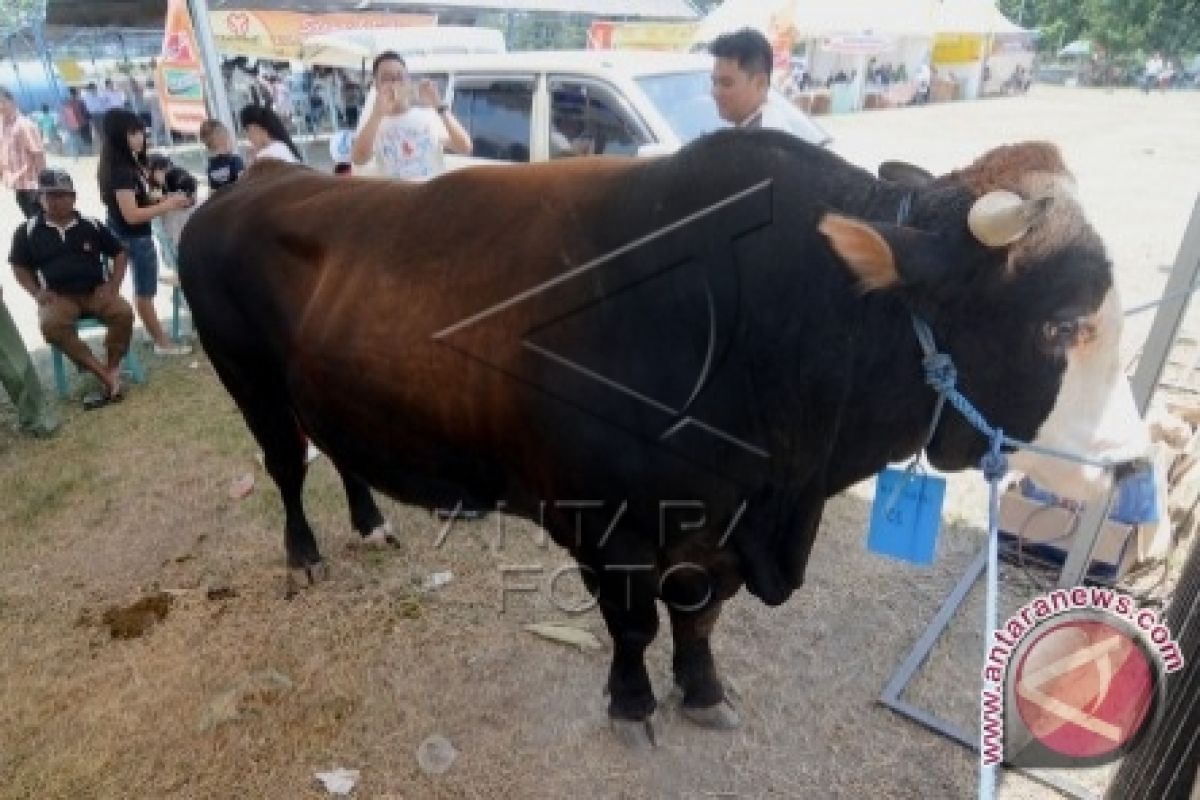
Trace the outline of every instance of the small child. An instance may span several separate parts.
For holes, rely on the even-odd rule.
[[[201,124],[199,135],[209,154],[209,158],[206,170],[210,189],[215,191],[236,181],[245,168],[244,160],[233,151],[233,142],[228,129],[219,120],[209,119]]]
[[[194,210],[198,184],[196,178],[187,170],[172,163],[168,157],[160,154],[150,156],[148,164],[150,176],[151,194],[162,196],[178,193],[184,194],[193,200],[193,205],[186,208],[172,210],[153,220],[153,224],[160,224],[173,252],[163,253],[170,267],[175,268],[175,259],[182,230]]]

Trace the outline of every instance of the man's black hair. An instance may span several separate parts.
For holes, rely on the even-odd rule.
[[[395,51],[391,50],[387,50],[378,54],[373,61],[371,72],[372,76],[377,76],[380,65],[386,61],[395,61],[407,68],[407,65],[403,57]]]
[[[742,70],[751,75],[764,74],[769,78],[772,71],[773,56],[770,43],[762,33],[749,27],[737,31],[722,35],[713,40],[709,46],[709,53],[714,57],[734,60]]]

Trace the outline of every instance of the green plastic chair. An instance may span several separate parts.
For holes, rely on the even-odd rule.
[[[70,360],[56,347],[51,346],[51,352],[52,364],[56,391],[59,399],[66,399],[69,395],[70,386],[66,370],[66,362]],[[126,375],[136,384],[146,384],[146,372],[137,355],[135,348],[132,344],[122,360],[122,372]],[[98,318],[88,316],[79,318],[76,322],[76,328],[80,333],[104,327],[103,323]]]

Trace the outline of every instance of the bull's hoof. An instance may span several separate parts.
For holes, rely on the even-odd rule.
[[[653,725],[649,719],[643,720],[630,720],[610,718],[611,727],[618,741],[628,749],[638,751],[644,751],[652,749],[657,746]]]
[[[741,722],[740,716],[728,700],[724,700],[714,705],[706,707],[692,707],[681,704],[680,709],[684,716],[697,725],[706,728],[717,730],[732,730],[738,728]]]
[[[291,598],[304,589],[328,579],[329,575],[329,566],[324,560],[298,568],[290,568],[288,572],[287,581],[286,597]]]
[[[386,522],[378,526],[368,534],[362,537],[362,543],[367,546],[376,548],[391,547],[398,547],[400,543],[394,532],[390,522]]]

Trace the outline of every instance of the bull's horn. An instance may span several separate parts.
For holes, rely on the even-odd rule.
[[[972,206],[968,218],[968,226],[975,237],[983,244],[990,247],[1002,247],[1020,239],[1051,205],[1051,197],[1043,197],[1027,200],[1012,192],[996,190],[979,197]]]

